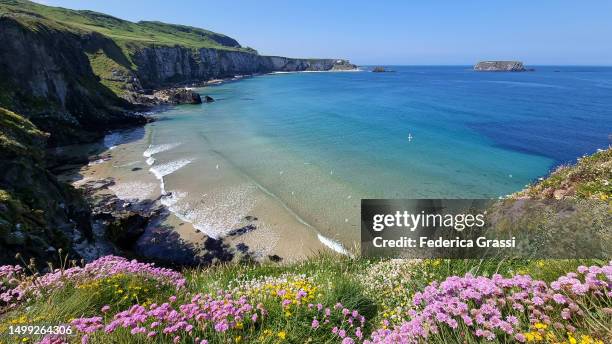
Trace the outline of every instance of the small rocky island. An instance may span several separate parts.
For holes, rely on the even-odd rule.
[[[474,67],[474,71],[497,72],[519,72],[532,71],[532,69],[526,69],[523,63],[519,61],[482,61],[477,63]]]
[[[393,72],[392,70],[389,70],[382,66],[377,66],[372,69],[372,72],[376,73]]]

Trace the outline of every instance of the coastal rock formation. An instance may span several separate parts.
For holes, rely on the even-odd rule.
[[[89,240],[92,236],[92,228],[90,220],[90,208],[77,190],[67,184],[60,182],[47,168],[45,158],[45,145],[48,135],[39,130],[29,121],[20,115],[0,107],[0,181],[0,249],[0,264],[13,263],[15,254],[19,253],[28,259],[32,257],[38,258],[41,265],[47,261],[56,261],[58,249],[62,248],[67,253],[72,253],[71,247],[78,242]]]
[[[204,97],[204,102],[206,103],[210,103],[216,101],[213,98],[207,95],[205,96]]]
[[[91,141],[101,137],[106,130],[124,126],[145,123],[144,118],[128,114],[133,107],[99,82],[99,77],[95,75],[88,58],[88,51],[96,49],[110,49],[114,42],[98,34],[86,34],[82,36],[44,26],[40,23],[37,30],[31,30],[31,18],[5,15],[0,16],[0,106],[7,108],[25,116],[40,129],[51,134],[48,143],[58,145],[73,142]]]
[[[153,97],[162,103],[171,104],[201,104],[202,100],[199,94],[192,90],[184,88],[174,88],[170,89],[166,89],[158,91],[153,94]]]
[[[157,88],[178,83],[195,83],[213,79],[232,77],[236,75],[246,75],[279,71],[315,71],[348,70],[358,68],[346,60],[332,59],[301,59],[273,56],[263,56],[253,52],[226,50],[208,48],[194,49],[180,46],[168,47],[153,46],[139,49],[133,53],[132,60],[138,67],[134,74],[143,88]]]
[[[132,247],[144,232],[149,220],[148,218],[138,213],[127,211],[128,212],[119,213],[109,225],[107,231],[107,235],[111,241],[117,244],[120,248],[127,249]]]
[[[377,73],[394,72],[393,70],[390,70],[382,66],[377,66],[372,69],[372,72]]]
[[[349,71],[358,70],[359,68],[355,65],[351,63],[348,60],[340,59],[335,62],[330,70],[335,71]]]
[[[504,72],[522,72],[527,71],[522,62],[518,61],[482,61],[477,63],[474,67],[474,71],[483,71]]]

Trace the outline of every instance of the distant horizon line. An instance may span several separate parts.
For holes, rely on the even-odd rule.
[[[355,65],[360,66],[433,66],[446,66],[451,67],[456,66],[454,67],[463,66],[473,66],[478,62],[471,64],[386,64],[380,63],[382,64],[364,64],[354,63]],[[525,66],[544,67],[612,67],[612,64],[605,65],[603,64],[527,64],[523,63]],[[496,60],[481,60],[484,61],[498,61]]]

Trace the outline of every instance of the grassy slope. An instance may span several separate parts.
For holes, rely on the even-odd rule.
[[[77,317],[98,315],[102,306],[109,305],[111,309],[110,314],[129,308],[131,304],[138,303],[147,305],[164,303],[173,295],[177,295],[179,302],[186,302],[196,293],[215,293],[219,290],[231,290],[238,286],[235,292],[244,291],[244,281],[260,281],[267,278],[267,285],[273,286],[278,278],[305,281],[301,286],[307,289],[314,285],[313,298],[308,300],[314,304],[320,303],[329,308],[339,302],[346,308],[358,310],[367,320],[364,329],[366,334],[383,326],[385,321],[389,321],[391,325],[400,324],[410,306],[412,296],[433,281],[442,281],[449,276],[469,273],[489,277],[496,273],[509,277],[517,273],[530,274],[535,278],[550,282],[581,265],[595,263],[590,261],[518,261],[434,260],[418,262],[373,261],[333,256],[322,256],[305,262],[288,266],[266,265],[221,265],[205,269],[190,270],[183,273],[187,278],[187,288],[178,293],[172,288],[167,286],[161,287],[145,278],[126,275],[100,281],[94,285],[83,284],[79,287],[70,284],[52,294],[48,298],[31,303],[29,308],[22,307],[5,315],[0,322],[0,344],[8,324],[66,322]],[[288,311],[279,306],[278,298],[258,293],[250,297],[260,300],[269,313],[261,325],[246,331],[234,330],[219,336],[198,328],[192,336],[181,339],[180,343],[190,343],[196,336],[204,336],[214,343],[260,342],[265,343],[340,343],[339,339],[330,332],[331,328],[315,332],[311,329],[312,313],[296,307]],[[146,342],[141,336],[134,337],[127,331],[118,331],[109,335],[99,334],[92,337],[90,343],[169,343],[170,339],[161,337]],[[442,343],[456,343],[459,339],[454,335],[446,334],[432,338],[431,342]],[[9,343],[9,337],[4,337],[5,343]]]
[[[52,30],[75,33],[81,35],[91,33],[96,33],[112,39],[117,48],[102,49],[86,52],[93,71],[100,78],[100,82],[117,95],[121,95],[126,91],[124,82],[115,78],[113,74],[118,72],[127,75],[138,67],[130,61],[133,51],[144,46],[181,46],[194,49],[203,48],[212,48],[222,50],[256,53],[254,49],[241,47],[237,41],[227,36],[203,29],[181,25],[168,24],[155,21],[131,22],[100,13],[84,10],[74,10],[57,7],[50,7],[24,0],[0,0],[0,15],[10,15],[18,21],[25,27],[34,30]],[[0,104],[10,104],[3,92],[5,88],[10,89],[10,85],[4,85],[0,79]]]
[[[28,120],[23,117],[3,108],[0,108],[0,157],[5,157],[7,158],[21,156],[31,156],[41,160],[42,157],[42,148],[45,138],[45,134],[39,130]]]
[[[12,161],[20,164],[24,170],[32,168],[42,163],[45,134],[36,128],[30,121],[19,115],[0,107],[0,167],[7,161]],[[33,228],[39,228],[45,221],[41,210],[32,208],[27,196],[10,190],[6,190],[1,187],[2,179],[0,178],[0,220],[0,244],[9,244],[17,240],[12,229],[15,223],[21,224],[22,228],[27,231]]]
[[[612,148],[599,151],[592,155],[580,158],[575,165],[568,165],[562,166],[555,170],[551,175],[520,192],[514,195],[518,197],[543,198],[561,198],[570,197],[585,198],[605,200],[612,200]]]
[[[87,32],[97,32],[113,39],[119,43],[127,44],[146,45],[152,44],[173,46],[178,45],[194,48],[212,48],[228,50],[248,50],[247,48],[243,48],[234,40],[227,36],[203,29],[180,25],[175,25],[158,22],[141,22],[135,23],[92,11],[80,10],[73,10],[57,7],[50,7],[23,0],[0,0],[0,13],[20,13],[32,15],[38,17],[42,16],[72,29]]]
[[[69,248],[69,243],[64,235],[55,226],[57,220],[66,220],[66,212],[58,207],[58,203],[63,203],[62,207],[84,206],[77,197],[78,193],[71,188],[60,183],[46,170],[44,159],[47,134],[41,131],[25,117],[0,107],[0,167],[3,171],[0,177],[0,248],[0,261],[9,262],[18,249],[30,257],[43,257],[48,256],[45,251],[49,246]]]

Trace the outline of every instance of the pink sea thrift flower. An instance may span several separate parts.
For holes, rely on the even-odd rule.
[[[319,321],[317,319],[313,319],[312,324],[311,322],[311,326],[313,329],[317,329],[319,326]]]

